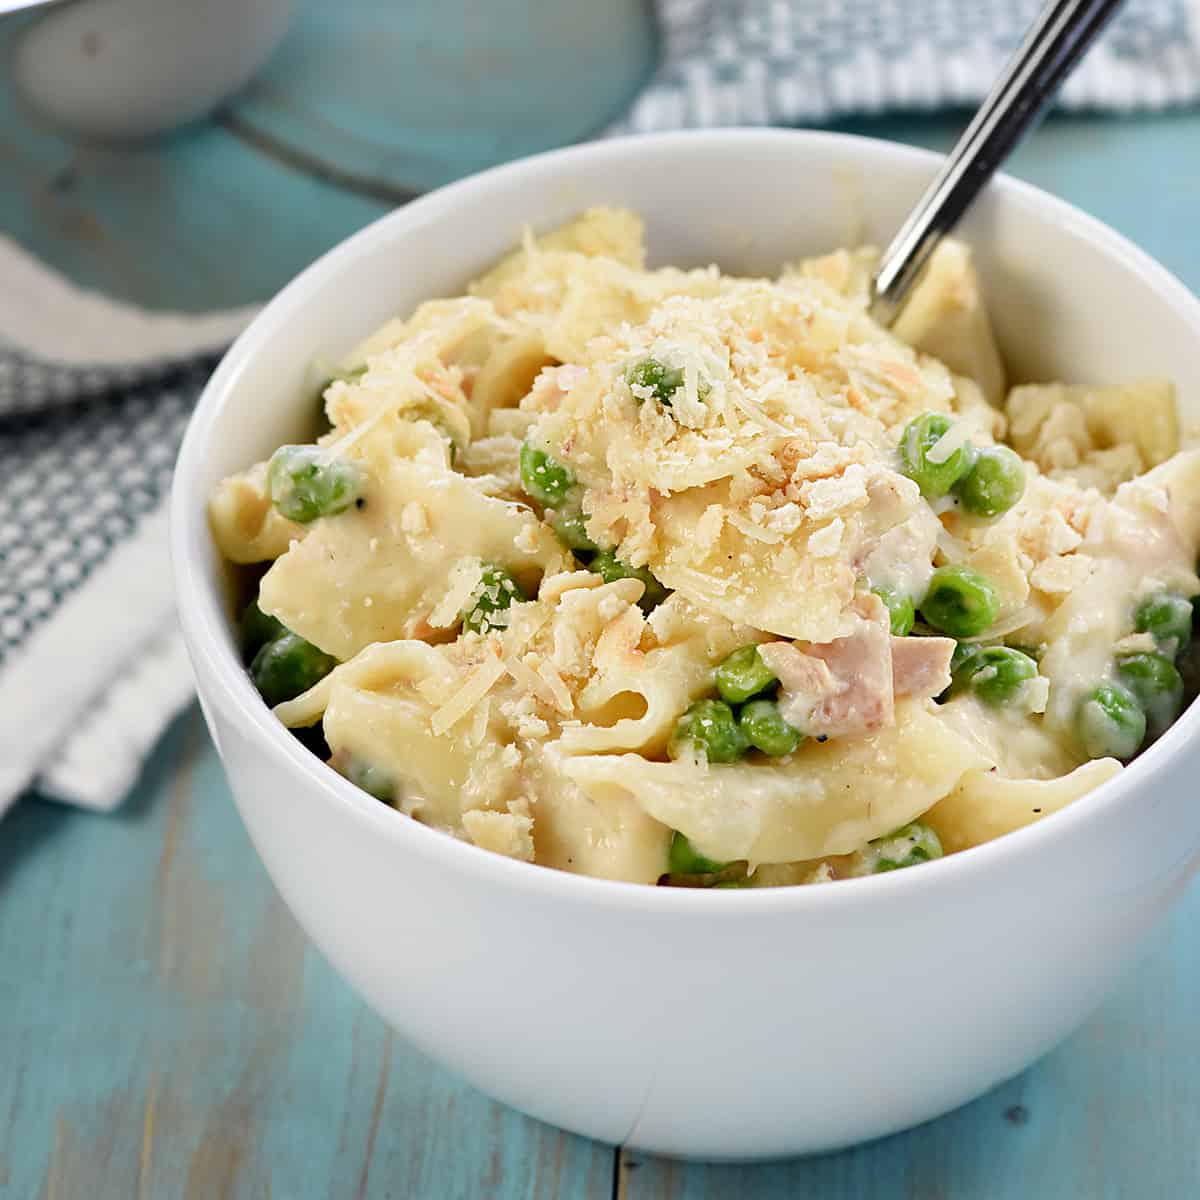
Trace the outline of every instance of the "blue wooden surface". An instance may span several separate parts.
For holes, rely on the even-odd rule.
[[[301,0],[301,15],[278,53],[232,108],[230,126],[292,153],[332,162],[384,195],[429,188],[492,164],[589,136],[618,117],[655,65],[658,39],[650,0],[443,0],[437,4],[396,4],[394,0]]]
[[[575,1195],[608,1200],[614,1152],[520,1117],[460,1084],[394,1038],[308,946],[266,879],[232,809],[221,767],[195,709],[169,731],[138,787],[118,816],[85,815],[28,800],[6,818],[0,837],[0,1195],[14,1199],[163,1198],[504,1197]]]
[[[465,1087],[388,1033],[307,945],[271,889],[236,818],[215,753],[194,710],[169,731],[125,808],[102,818],[27,799],[0,825],[0,1198],[135,1197],[623,1197],[628,1200],[806,1196],[822,1200],[1102,1200],[1192,1197],[1200,1192],[1200,1033],[1200,890],[1193,886],[1140,965],[1084,1030],[1022,1077],[948,1118],[874,1145],[821,1159],[753,1167],[705,1167],[621,1154],[520,1117]],[[359,168],[333,135],[318,144],[326,164],[298,160],[226,115],[162,145],[127,150],[79,148],[35,128],[0,87],[0,228],[83,283],[143,303],[195,309],[264,298],[312,257],[383,210],[388,176],[366,195],[346,189]],[[1013,169],[1115,225],[1200,289],[1200,113],[1129,119],[1055,118],[1019,153]],[[963,118],[952,116],[856,121],[848,129],[945,147]]]

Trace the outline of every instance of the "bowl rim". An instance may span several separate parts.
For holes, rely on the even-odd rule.
[[[1112,779],[1039,821],[975,847],[923,864],[920,872],[903,871],[839,881],[837,887],[786,886],[731,891],[661,887],[574,874],[502,856],[407,818],[367,795],[305,749],[260,701],[227,637],[229,618],[204,565],[210,550],[205,495],[197,495],[196,479],[218,416],[248,362],[296,308],[380,242],[431,228],[442,214],[502,184],[588,160],[633,160],[692,147],[699,154],[768,144],[787,154],[803,154],[806,146],[838,146],[870,162],[916,164],[934,171],[944,158],[936,152],[860,135],[816,130],[733,128],[625,136],[544,152],[468,176],[379,217],[317,258],[269,301],[229,348],[200,395],[181,444],[171,489],[169,538],[177,606],[194,672],[217,687],[223,710],[241,723],[282,771],[300,775],[335,809],[364,830],[450,870],[568,903],[601,903],[641,913],[698,912],[723,921],[736,914],[851,909],[923,890],[973,886],[977,876],[1007,869],[1011,859],[1025,859],[1034,849],[1049,853],[1143,789],[1152,789],[1200,729],[1200,703],[1193,703],[1162,737]],[[1186,314],[1200,338],[1200,300],[1163,265],[1106,224],[1046,191],[1001,172],[988,189],[999,202],[1037,213],[1085,240],[1096,251],[1146,279],[1154,291]]]

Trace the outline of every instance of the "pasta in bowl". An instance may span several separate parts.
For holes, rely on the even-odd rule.
[[[1008,386],[970,254],[961,242],[944,244],[890,333],[868,315],[869,249],[837,250],[762,279],[646,265],[640,219],[627,209],[597,208],[517,248],[455,298],[431,300],[380,328],[341,362],[320,390],[327,431],[217,484],[208,511],[219,552],[245,569],[254,593],[243,617],[243,649],[253,682],[280,719],[350,781],[408,817],[495,852],[560,870],[635,883],[737,889],[826,882],[919,865],[1041,820],[1108,780],[1177,717],[1185,698],[1200,517],[1200,452],[1182,449],[1173,385],[1157,377],[1102,387],[1055,383]]]

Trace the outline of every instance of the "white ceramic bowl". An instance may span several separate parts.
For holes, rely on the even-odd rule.
[[[574,877],[492,855],[413,823],[361,793],[304,751],[259,702],[236,657],[220,565],[208,537],[203,507],[212,484],[298,434],[307,419],[301,383],[313,354],[337,354],[387,318],[432,295],[451,295],[513,242],[523,222],[544,230],[593,203],[628,204],[646,217],[652,261],[770,273],[787,258],[889,236],[936,167],[933,155],[885,143],[811,132],[721,131],[611,141],[528,159],[451,186],[380,220],[312,265],[268,306],[225,358],[202,398],[180,454],[173,498],[173,555],[180,610],[206,716],[249,833],[279,890],[315,944],[383,1017],[428,1054],[493,1095],[539,1118],[597,1138],[682,1157],[753,1158],[827,1150],[905,1128],[953,1108],[1027,1067],[1088,1015],[1188,878],[1200,848],[1200,808],[1193,793],[1200,705],[1115,781],[1035,827],[914,870],[812,888],[716,892],[658,889]],[[1113,232],[1063,203],[1008,178],[996,182],[963,229],[977,250],[1003,348],[1022,374],[1096,382],[1163,373],[1177,380],[1187,414],[1200,418],[1200,303],[1163,269]]]
[[[295,0],[129,0],[77,0],[73,3],[56,3],[16,38],[9,67],[16,92],[40,115],[72,135],[108,140],[141,139],[203,117],[244,86],[282,41],[294,16]]]

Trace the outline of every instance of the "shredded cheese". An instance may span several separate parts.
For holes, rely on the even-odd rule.
[[[974,637],[959,639],[968,642],[978,643],[995,641],[1022,629],[1041,618],[1042,612],[1034,605],[1026,605],[1006,617],[999,619],[991,625],[985,633]]]
[[[557,697],[543,678],[522,659],[509,652],[505,652],[502,661],[505,669],[516,683],[527,692],[548,704],[557,707]]]
[[[950,427],[924,454],[928,462],[939,465],[946,463],[954,454],[970,442],[972,433],[971,424],[966,420],[959,420],[952,423]]]
[[[773,545],[781,543],[784,538],[783,533],[757,524],[735,511],[731,511],[726,516],[728,523],[747,536],[764,543]]]
[[[459,690],[431,715],[430,724],[435,735],[441,735],[447,732],[474,709],[506,672],[505,662],[500,655],[499,639],[491,638],[485,643],[488,647],[486,657],[470,674]]]
[[[434,628],[449,628],[458,621],[472,596],[481,583],[483,575],[483,564],[478,557],[467,557],[460,560],[452,567],[444,595],[428,616],[428,623]]]
[[[574,701],[564,681],[552,662],[547,659],[540,659],[537,669],[539,674],[551,692],[555,705],[562,714],[570,715],[574,709]]]

